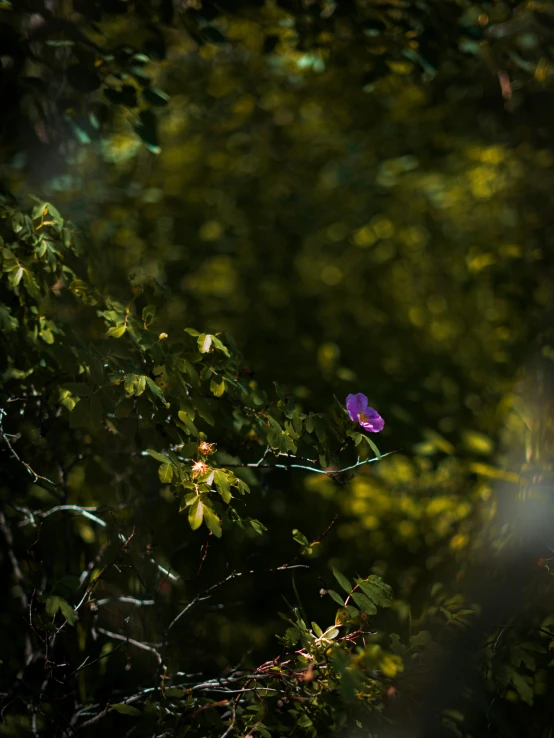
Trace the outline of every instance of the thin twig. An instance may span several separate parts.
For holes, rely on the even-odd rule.
[[[281,566],[264,570],[251,570],[244,572],[240,572],[234,571],[222,580],[195,596],[191,602],[187,604],[183,610],[173,619],[166,629],[166,633],[173,628],[178,621],[196,604],[201,601],[208,599],[213,591],[217,589],[232,580],[243,576],[280,571],[286,571],[299,568],[310,569],[310,566],[303,564],[299,564],[291,566],[287,564]]]
[[[82,507],[72,504],[64,504],[53,507],[46,511],[29,511],[30,515],[28,520],[25,520],[20,523],[20,526],[24,526],[31,523],[36,525],[34,518],[44,519],[58,512],[73,512],[89,519],[103,527],[107,527],[107,523],[103,520],[95,515],[91,512],[97,512],[100,508],[92,507]]]
[[[35,472],[32,467],[21,458],[15,450],[9,438],[10,434],[6,433],[3,428],[3,418],[7,415],[6,411],[0,408],[0,438],[4,440],[12,456],[21,464],[25,467],[27,471],[33,478],[33,482],[36,483],[40,480],[49,482],[55,489],[58,485],[51,480]]]
[[[159,663],[162,661],[161,656],[155,647],[128,637],[124,635],[98,627],[97,631],[114,639],[123,641],[140,649],[153,653],[156,657]],[[161,646],[163,644],[156,644],[157,646]]]
[[[110,602],[115,601],[123,603],[133,604],[139,607],[155,605],[156,603],[154,599],[145,600],[141,600],[130,596],[115,596],[95,600],[93,599],[89,600],[90,602],[94,602],[98,607],[102,606]]]
[[[295,463],[289,464],[261,464],[260,461],[249,463],[226,464],[224,468],[250,468],[287,470],[292,469],[299,469],[332,477],[336,477],[342,474],[356,469],[362,466],[379,461],[387,456],[398,452],[396,449],[382,454],[378,457],[374,457],[370,459],[363,460],[359,460],[354,464],[340,469],[332,470],[326,470]],[[292,456],[289,458],[297,458]]]

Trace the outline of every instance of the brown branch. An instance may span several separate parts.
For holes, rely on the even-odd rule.
[[[3,419],[6,414],[4,410],[0,408],[0,437],[6,444],[12,456],[21,464],[25,467],[27,471],[33,478],[33,482],[36,483],[40,480],[45,481],[52,485],[55,489],[59,486],[51,480],[35,472],[32,467],[21,458],[15,450],[9,438],[9,434],[6,433],[3,428]]]

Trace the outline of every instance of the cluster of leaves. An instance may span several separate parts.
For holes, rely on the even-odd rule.
[[[234,572],[194,595],[176,616],[162,596],[164,582],[181,580],[149,553],[146,567],[156,566],[159,578],[152,580],[132,545],[136,530],[128,525],[147,500],[146,486],[155,480],[140,470],[149,457],[159,462],[158,475],[162,493],[179,499],[193,533],[204,523],[214,538],[234,529],[264,534],[265,524],[241,512],[254,470],[298,468],[340,479],[341,469],[321,469],[364,445],[340,405],[333,414],[306,414],[278,388],[274,402],[241,369],[241,359],[229,338],[188,329],[174,337],[163,332],[156,313],[165,296],[155,281],[136,287],[127,305],[105,295],[82,274],[87,245],[80,244],[77,232],[50,203],[40,202],[27,214],[5,199],[1,204],[0,312],[4,326],[0,339],[2,347],[0,429],[7,473],[2,489],[3,512],[0,522],[28,624],[6,665],[17,672],[19,658],[27,664],[4,696],[10,705],[16,698],[31,711],[34,731],[61,730],[61,719],[74,731],[118,714],[144,717],[141,730],[148,732],[155,723],[177,736],[184,720],[188,734],[194,734],[196,714],[206,714],[210,730],[287,734],[292,727],[309,736],[321,735],[324,727],[335,730],[348,721],[349,702],[359,700],[370,713],[381,709],[385,685],[378,672],[390,679],[401,664],[377,645],[364,646],[365,624],[381,608],[392,605],[391,589],[377,576],[357,580],[354,587],[339,573],[334,574],[349,596],[344,600],[332,590],[330,594],[341,606],[332,627],[308,629],[299,614],[283,638],[286,653],[254,671],[239,666],[226,675],[191,682],[190,667],[171,651],[173,627],[228,581],[256,571]],[[134,679],[123,691],[124,699],[104,701],[82,671],[94,665],[102,674],[112,651],[124,645],[153,654],[157,663],[147,688]],[[110,600],[155,608],[159,645],[101,625],[103,609]],[[101,484],[120,489],[116,499],[92,506],[84,503],[93,488],[75,486],[80,474],[89,477],[93,466],[101,467]],[[79,554],[74,564],[53,559],[47,541],[57,516]],[[12,531],[14,523],[39,531],[33,567],[24,572],[19,563],[21,544]],[[92,523],[107,537],[98,549],[87,552],[85,543],[97,540],[83,528],[71,532],[69,515]],[[140,593],[119,588],[110,598],[120,567],[129,568]],[[68,711],[54,709],[52,700],[64,699],[80,683],[81,699]],[[50,675],[35,694],[36,664],[46,662]],[[18,735],[16,713],[10,712],[8,734]],[[269,571],[309,567],[294,560]],[[101,633],[106,640],[100,651],[94,643]],[[210,696],[210,692],[228,695],[223,701]],[[31,507],[33,497],[42,502],[37,509]]]

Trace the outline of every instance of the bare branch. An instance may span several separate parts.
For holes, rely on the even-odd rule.
[[[20,522],[20,526],[24,526],[32,523],[36,525],[34,518],[44,519],[58,512],[73,512],[89,519],[103,527],[107,527],[107,523],[100,518],[92,514],[93,512],[97,512],[100,508],[92,507],[83,507],[71,504],[64,504],[53,507],[46,511],[30,511],[30,519]]]
[[[7,415],[6,411],[0,408],[0,437],[6,444],[12,456],[21,464],[25,467],[27,471],[33,478],[33,482],[36,483],[40,480],[45,481],[50,484],[55,488],[59,486],[51,480],[35,472],[30,465],[23,460],[14,449],[10,440],[11,434],[6,433],[3,428],[3,418]]]
[[[97,631],[111,638],[118,640],[123,641],[140,649],[153,653],[156,657],[159,663],[163,662],[161,656],[155,647],[136,640],[124,635],[98,627]],[[160,648],[163,644],[156,644]]]

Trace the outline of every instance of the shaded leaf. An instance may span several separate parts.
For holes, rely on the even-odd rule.
[[[169,407],[169,403],[167,402],[161,389],[150,377],[146,376],[145,379],[148,386],[153,395],[160,400],[167,407]]]
[[[131,705],[123,703],[113,704],[112,708],[118,712],[118,713],[135,717],[143,717],[143,713],[139,710]]]
[[[69,417],[70,423],[70,427],[75,428],[84,426],[90,421],[90,400],[87,398],[81,398],[76,404],[71,412]]]

